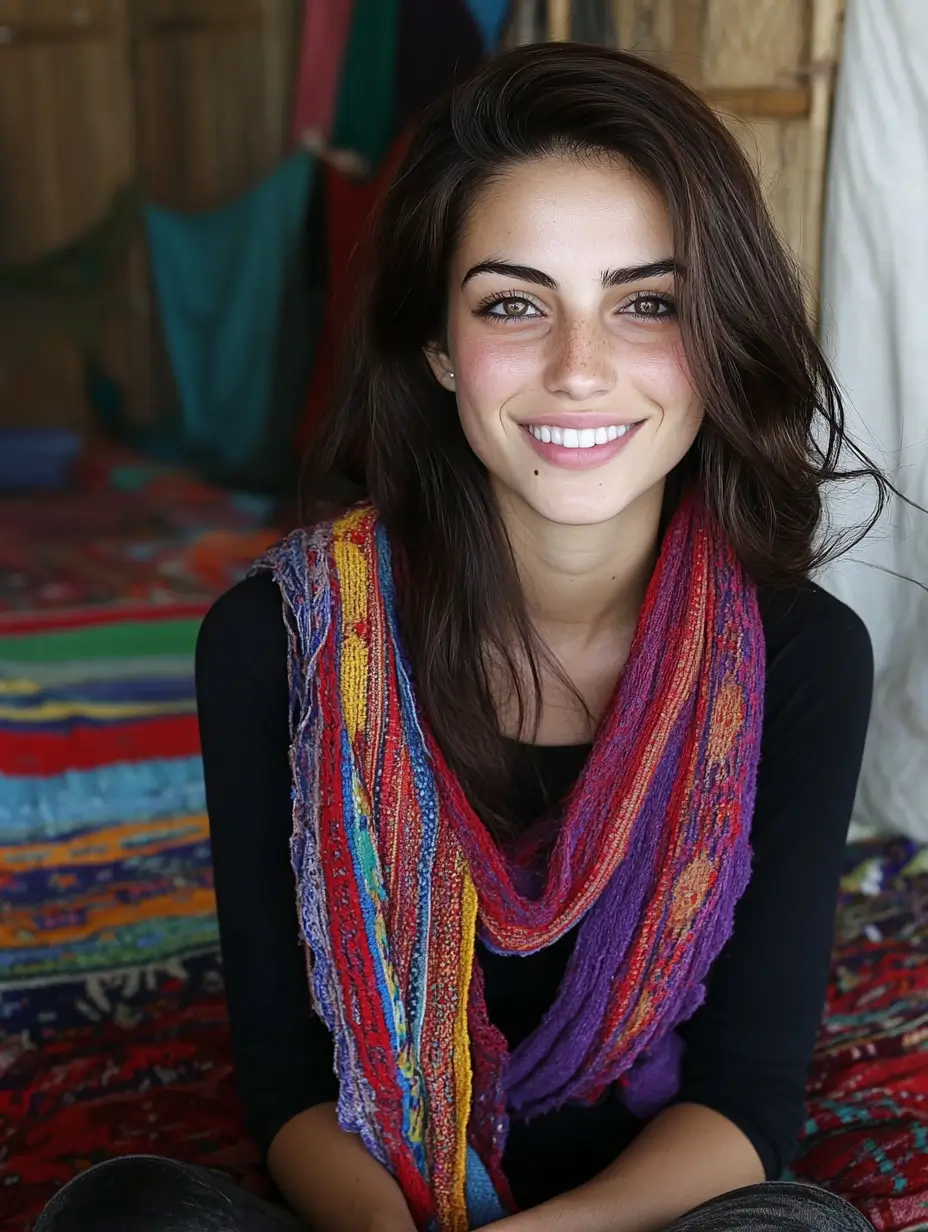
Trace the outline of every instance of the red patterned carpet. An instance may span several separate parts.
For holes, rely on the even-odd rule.
[[[224,1002],[215,950],[207,955],[81,982],[19,994],[10,1025],[23,1028],[23,1033],[8,1034],[0,1050],[0,1223],[3,1232],[28,1230],[50,1194],[71,1176],[95,1162],[123,1152],[162,1154],[226,1170],[258,1192],[262,1184],[255,1151],[245,1138],[233,1085]]]
[[[843,888],[834,967],[827,1012],[810,1083],[806,1137],[796,1169],[803,1177],[834,1189],[856,1204],[880,1232],[928,1228],[928,851],[901,840],[881,846],[856,848]]]

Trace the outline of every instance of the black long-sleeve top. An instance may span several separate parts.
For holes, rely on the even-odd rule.
[[[860,620],[842,603],[811,584],[800,589],[759,592],[767,659],[764,727],[752,837],[754,860],[751,881],[737,909],[732,938],[710,972],[705,1003],[681,1031],[686,1046],[679,1099],[713,1108],[736,1124],[755,1146],[768,1177],[777,1177],[793,1152],[802,1120],[804,1083],[824,1003],[841,858],[861,761],[872,690],[872,657],[868,635]],[[280,592],[268,574],[239,583],[215,604],[202,626],[197,649],[197,690],[222,952],[238,1083],[249,1126],[265,1152],[281,1126],[302,1110],[338,1097],[331,1037],[311,1008],[304,956],[300,943],[289,847],[292,819],[286,636]],[[633,1139],[641,1125],[617,1099],[607,1098],[594,1107],[569,1106],[527,1123],[513,1121],[503,1163],[518,1203],[527,1207],[582,1183],[609,1164]],[[534,1029],[552,1002],[574,943],[574,932],[531,957],[498,955],[478,946],[489,1015],[513,1048]],[[578,776],[589,748],[578,747],[530,749],[548,799],[562,800]],[[537,815],[541,793],[527,788],[519,810],[528,824]]]

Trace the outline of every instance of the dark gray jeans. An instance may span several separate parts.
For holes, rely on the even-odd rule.
[[[70,1181],[51,1199],[33,1232],[306,1232],[306,1225],[285,1209],[252,1196],[218,1173],[154,1156],[131,1155],[97,1164]],[[850,1205],[826,1191],[804,1185],[777,1182],[749,1187],[717,1198],[680,1218],[666,1232],[872,1232],[872,1225]]]

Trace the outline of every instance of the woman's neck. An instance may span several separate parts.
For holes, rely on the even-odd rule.
[[[568,745],[592,740],[627,660],[641,608],[656,561],[663,494],[659,488],[648,492],[611,522],[593,526],[562,526],[538,517],[532,510],[500,497],[500,505],[522,585],[527,615],[552,659],[541,663],[542,706],[533,735],[528,738],[514,711],[511,698],[500,698],[500,722],[505,733],[549,745]]]
[[[499,494],[500,507],[515,558],[529,617],[538,634],[557,654],[556,645],[568,643],[578,650],[615,635],[633,631],[656,562],[664,485],[656,485],[610,522],[589,526],[570,526],[551,523],[520,502]]]

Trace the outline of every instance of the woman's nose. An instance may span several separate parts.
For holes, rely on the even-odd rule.
[[[545,384],[549,392],[565,396],[573,401],[582,402],[597,398],[611,391],[615,381],[613,348],[601,324],[593,321],[575,321],[565,325],[551,339],[551,350],[548,358]]]

